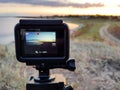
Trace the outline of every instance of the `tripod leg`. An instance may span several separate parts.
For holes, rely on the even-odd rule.
[[[63,89],[66,90],[72,90],[74,89],[70,86],[67,86]]]

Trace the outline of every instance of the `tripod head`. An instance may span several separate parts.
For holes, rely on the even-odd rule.
[[[60,76],[60,75],[55,76],[55,77],[51,75],[50,74],[49,70],[51,69],[60,68],[66,69],[72,71],[74,71],[76,69],[75,64],[75,60],[73,59],[71,59],[66,62],[67,63],[62,64],[50,65],[42,63],[39,65],[37,65],[34,67],[37,71],[38,69],[39,74],[37,78],[32,77],[29,83],[26,84],[26,90],[73,90],[73,88],[71,86],[65,85],[64,81],[65,79],[62,75],[62,79]],[[60,81],[58,80],[59,78],[60,80]]]
[[[39,74],[38,78],[33,80],[36,82],[40,82],[38,83],[45,82],[49,82],[54,80],[56,78],[54,77],[50,77],[50,72],[49,71],[50,69],[61,68],[66,69],[72,71],[74,71],[76,69],[75,64],[75,60],[73,59],[68,60],[66,63],[63,64],[53,65],[47,65],[43,63],[39,64],[41,65],[36,65],[35,67],[37,71],[38,69]]]

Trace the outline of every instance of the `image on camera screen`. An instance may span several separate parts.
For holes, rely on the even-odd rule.
[[[26,41],[27,45],[40,45],[44,44],[55,43],[56,41],[56,37],[55,32],[26,32]]]
[[[28,54],[56,54],[57,52],[56,37],[56,32],[42,32],[38,31],[40,32],[35,32],[27,31],[25,34],[26,45],[25,46],[25,53]]]

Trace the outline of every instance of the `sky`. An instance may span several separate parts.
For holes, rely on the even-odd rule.
[[[59,15],[94,15],[98,14],[103,15],[120,15],[120,0],[0,0],[0,16],[10,16],[8,15],[17,16],[42,16]]]

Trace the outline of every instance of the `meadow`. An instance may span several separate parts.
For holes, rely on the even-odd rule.
[[[111,44],[105,41],[103,37],[102,38],[99,32],[102,27],[107,23],[109,23],[111,28],[116,26],[120,26],[120,22],[115,20],[104,19],[96,18],[83,18],[75,17],[73,18],[62,18],[63,20],[67,22],[71,22],[77,24],[81,24],[85,25],[81,28],[79,28],[72,33],[70,39],[70,58],[75,58],[77,68],[75,72],[71,72],[66,70],[59,69],[53,70],[50,72],[55,73],[64,74],[67,80],[68,84],[71,84],[74,88],[74,90],[120,90],[120,49],[119,45]],[[28,79],[27,78],[35,72],[31,67],[26,67],[26,65],[21,63],[16,60],[15,53],[14,42],[12,42],[6,45],[0,45],[0,90],[25,90],[25,84]]]

